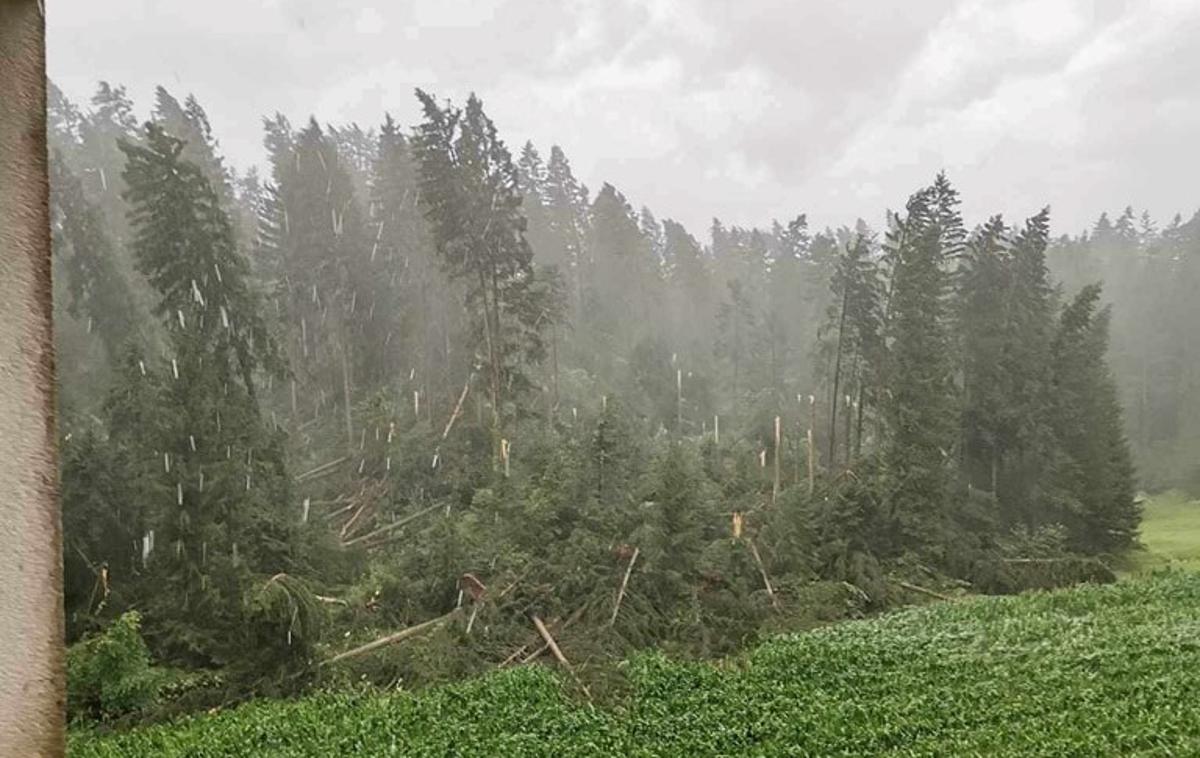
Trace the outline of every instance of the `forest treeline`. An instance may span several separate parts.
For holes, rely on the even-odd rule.
[[[1129,211],[1079,237],[1051,238],[1049,211],[1013,223],[997,216],[969,228],[949,179],[940,174],[873,226],[811,230],[804,215],[756,229],[712,223],[703,240],[604,184],[594,193],[577,180],[561,148],[510,150],[475,96],[460,107],[418,90],[422,121],[408,130],[386,116],[377,128],[292,123],[279,113],[263,120],[267,175],[228,167],[200,103],[158,89],[149,122],[139,123],[125,89],[102,83],[86,109],[50,89],[50,141],[68,636],[74,640],[135,609],[154,660],[183,670],[215,672],[228,692],[289,693],[314,680],[321,662],[346,651],[330,675],[413,684],[536,659],[553,633],[564,655],[584,665],[651,645],[694,654],[725,654],[761,633],[884,607],[918,586],[956,581],[986,592],[1057,581],[1027,568],[1071,566],[1126,549],[1136,540],[1135,458],[1155,486],[1196,483],[1197,416],[1194,282],[1200,274],[1200,223],[1177,220],[1162,230]],[[354,645],[429,620],[440,620],[415,642],[358,653]]]

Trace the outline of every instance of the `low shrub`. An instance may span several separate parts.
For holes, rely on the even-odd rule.
[[[73,720],[84,718],[106,720],[143,711],[156,701],[163,679],[162,674],[151,665],[149,651],[140,634],[141,617],[136,611],[129,611],[113,621],[103,632],[84,639],[68,648],[67,656],[68,710]]]

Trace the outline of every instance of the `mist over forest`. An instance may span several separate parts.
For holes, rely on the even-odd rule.
[[[1138,545],[1142,491],[1200,489],[1200,217],[1156,219],[1134,208],[1097,208],[1093,227],[1078,236],[1059,233],[1051,207],[1028,218],[962,218],[953,177],[930,165],[928,181],[835,229],[810,226],[803,209],[753,229],[720,222],[690,230],[609,184],[583,186],[557,144],[533,145],[489,118],[484,99],[451,102],[418,89],[418,123],[320,124],[301,113],[262,118],[264,172],[231,167],[199,101],[159,87],[153,103],[134,104],[121,86],[100,82],[88,103],[73,103],[51,85],[49,131],[67,634],[80,660],[69,701],[74,716],[107,719],[144,713],[151,699],[173,714],[262,695],[289,696],[334,683],[418,687],[539,660],[557,660],[587,692],[605,689],[604,665],[651,647],[689,658],[730,655],[769,635],[867,615],[956,589],[998,594],[1110,579],[1121,556]],[[170,672],[168,686],[149,674],[114,695],[86,642],[123,629],[142,666]]]

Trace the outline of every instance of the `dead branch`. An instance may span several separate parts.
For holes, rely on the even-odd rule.
[[[640,548],[635,547],[624,574],[609,623],[610,627],[614,625],[618,615],[634,565],[640,553]]]
[[[462,407],[469,390],[470,384],[474,376],[473,371],[465,384],[451,415],[442,433],[441,440],[444,441],[448,436],[456,420],[461,414]]]
[[[586,686],[578,676],[540,618],[536,614],[530,617],[539,633],[546,643],[556,659],[570,674],[581,688],[588,700],[592,700],[590,692]]]
[[[332,520],[345,513],[354,507],[355,503],[352,501],[335,510],[323,515],[326,520]],[[335,503],[340,501],[334,501]]]
[[[534,640],[523,645],[498,664],[498,668],[502,668],[514,662],[528,651],[529,647],[539,638],[535,637]],[[544,642],[541,646],[520,661],[521,664],[528,663],[549,649]],[[564,630],[581,616],[586,607],[581,605],[562,625],[560,631]],[[555,627],[557,622],[552,621],[550,626]]]
[[[772,605],[777,612],[780,609],[779,602],[771,584],[767,571],[755,544],[753,539],[746,539],[747,544],[759,570]]]
[[[381,535],[386,534],[404,526],[409,523],[443,506],[439,503],[427,507],[415,513],[405,517],[397,521],[368,533],[343,542],[341,547],[347,547],[364,542]]]
[[[339,458],[320,465],[314,468],[295,476],[295,481],[299,482],[307,479],[314,478],[325,473],[329,470],[346,461],[349,456],[343,456]]]
[[[950,596],[916,585],[901,581],[894,582],[900,587],[907,590],[945,601],[951,601],[955,599]]]
[[[561,632],[566,630],[569,626],[581,617],[587,606],[581,606],[569,617],[561,624],[557,631]],[[521,665],[528,664],[544,653],[549,649],[549,645],[543,642],[543,644],[532,652],[527,655],[520,661]],[[528,645],[522,647],[518,654],[528,648]]]
[[[371,501],[363,499],[359,503],[357,508],[349,520],[345,523],[340,531],[340,538],[344,546],[348,536],[353,530],[361,516],[371,503]]]
[[[1059,558],[1013,558],[1001,559],[1000,562],[1008,564],[1051,564],[1062,563],[1095,562],[1100,563],[1096,559],[1075,557],[1061,557]]]
[[[446,623],[461,613],[461,607],[455,609],[444,615],[401,630],[339,654],[322,662],[321,666],[330,665],[349,658],[360,656],[386,646],[398,643],[409,638],[434,629]]]

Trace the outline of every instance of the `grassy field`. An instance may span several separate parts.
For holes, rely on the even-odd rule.
[[[1134,551],[1131,555],[1131,570],[1138,572],[1169,566],[1190,570],[1200,570],[1200,500],[1195,500],[1178,491],[1171,491],[1149,498],[1144,504],[1141,538],[1143,549]]]
[[[592,707],[569,695],[549,669],[527,667],[417,694],[329,694],[289,703],[261,701],[227,712],[106,737],[79,731],[71,735],[70,754],[76,756],[553,756],[1136,756],[1200,755],[1200,574],[1176,571],[1132,578],[1114,585],[938,604],[778,638],[741,657],[716,664],[672,662],[658,655],[636,659],[625,667],[630,691],[620,706]]]

